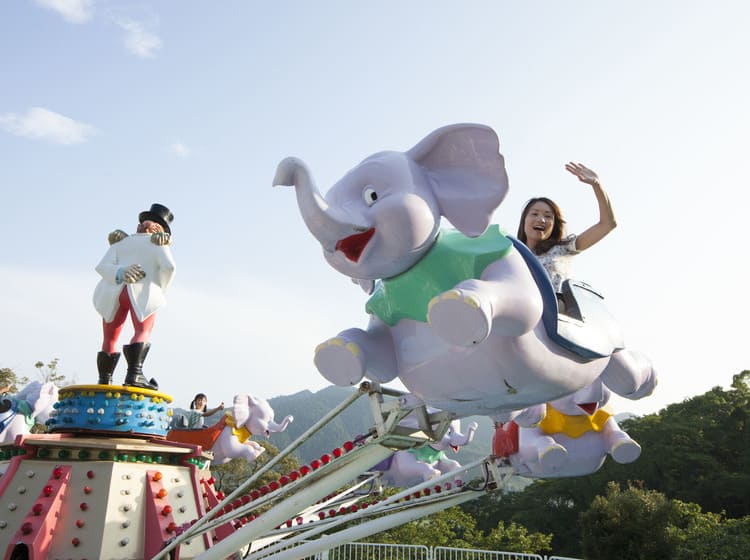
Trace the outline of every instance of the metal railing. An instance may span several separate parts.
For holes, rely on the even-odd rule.
[[[443,547],[430,547],[414,545],[407,545],[372,543],[358,543],[354,542],[341,545],[311,557],[306,560],[578,560],[573,558],[554,556],[544,556],[536,554]]]
[[[399,545],[372,543],[349,543],[339,546],[328,551],[323,552],[316,556],[314,560],[430,560],[430,555],[431,551],[427,546],[411,545]]]
[[[545,560],[542,556],[536,554],[496,551],[439,547],[433,547],[431,560]]]

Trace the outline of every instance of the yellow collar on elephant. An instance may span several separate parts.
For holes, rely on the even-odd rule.
[[[243,426],[238,428],[236,425],[236,421],[231,412],[227,411],[224,418],[225,424],[231,428],[234,436],[242,443],[249,439],[252,434],[247,428]]]
[[[538,426],[545,434],[551,434],[562,433],[568,437],[577,438],[587,432],[592,431],[598,432],[602,431],[606,423],[612,415],[606,407],[598,410],[592,415],[568,415],[564,414],[553,407],[548,403],[546,406],[546,412],[545,416]]]
[[[446,230],[441,232],[433,245],[423,258],[408,270],[401,274],[378,282],[375,291],[366,304],[366,312],[375,315],[392,327],[402,319],[407,318],[426,323],[428,304],[433,297],[452,288],[460,282],[472,278],[479,278],[488,265],[506,256],[512,247],[511,241],[500,232],[498,225],[493,224],[478,238],[468,238],[456,230]]]

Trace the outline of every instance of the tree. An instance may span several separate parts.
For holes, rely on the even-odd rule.
[[[247,461],[243,458],[235,458],[221,465],[212,465],[210,470],[215,480],[214,485],[217,491],[223,492],[227,495],[234,491],[243,482],[249,478],[257,470],[254,464]]]
[[[266,452],[262,454],[252,463],[240,458],[234,459],[222,465],[211,465],[211,471],[216,481],[215,485],[216,489],[228,494],[232,492],[246,480],[252,476],[263,466],[280,453],[279,449],[268,441],[259,441],[259,444],[265,448]],[[300,465],[294,456],[288,456],[283,459],[271,470],[265,473],[251,488],[257,488],[276,480],[282,475],[298,469]]]
[[[28,378],[24,377],[18,377],[12,369],[8,368],[0,368],[0,387],[4,387],[8,388],[9,392],[13,393],[17,392],[20,386],[26,385],[28,382]]]
[[[750,548],[750,516],[740,519],[727,519],[724,515],[710,512],[703,513],[699,505],[666,498],[663,494],[632,485],[623,491],[618,484],[611,483],[608,487],[606,496],[598,496],[587,511],[580,516],[583,532],[583,550],[585,558],[607,558],[613,560],[665,559],[684,560],[701,560],[705,558],[727,560],[743,557]]]
[[[476,520],[460,507],[455,506],[363,539],[367,542],[419,545],[430,547],[470,548],[486,550],[497,550],[527,553],[539,553],[550,551],[551,534],[531,533],[524,527],[511,522],[507,527],[501,520],[487,534],[477,527]],[[391,489],[386,493],[394,493]]]
[[[67,383],[65,375],[58,372],[57,368],[59,363],[59,358],[54,358],[49,363],[45,364],[41,361],[36,362],[34,367],[38,370],[38,376],[43,383],[51,382],[60,387],[64,387]]]
[[[580,516],[583,552],[585,558],[607,558],[613,560],[668,560],[674,558],[680,539],[679,534],[688,526],[688,520],[701,511],[697,505],[668,500],[663,494],[632,485],[623,491],[617,483],[609,483],[606,495],[595,498],[589,509]]]
[[[702,560],[708,558],[712,560],[732,560],[743,557],[750,549],[750,516],[739,519],[727,519],[723,515],[708,512],[696,517],[685,531],[679,532],[678,537],[680,542],[673,560]]]
[[[481,548],[488,550],[492,550],[538,554],[551,551],[552,534],[546,534],[535,532],[531,532],[525,527],[512,522],[506,526],[503,521],[499,521],[497,525],[489,534],[485,536],[481,544]]]
[[[364,542],[374,542],[392,544],[422,545],[429,547],[439,546],[461,548],[478,548],[477,544],[482,541],[482,532],[477,530],[476,523],[472,517],[458,507],[452,507],[427,516],[404,524],[366,538]]]

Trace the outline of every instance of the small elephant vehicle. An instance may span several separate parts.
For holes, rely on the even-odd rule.
[[[223,464],[235,458],[242,458],[251,463],[265,451],[264,447],[250,438],[251,434],[268,438],[272,432],[283,432],[293,420],[292,416],[286,416],[281,423],[274,422],[274,412],[267,400],[247,394],[239,394],[234,397],[232,411],[228,411],[213,425],[205,428],[193,429],[174,428],[167,433],[167,440],[176,442],[200,445],[203,449],[213,451],[215,465]],[[174,422],[179,426],[182,422]]]

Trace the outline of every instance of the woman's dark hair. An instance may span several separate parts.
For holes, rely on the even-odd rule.
[[[193,400],[190,405],[190,409],[196,409],[195,402],[200,398],[202,398],[207,401],[207,396],[203,393],[200,393],[196,394]],[[202,411],[204,411],[207,407],[207,403],[204,403],[204,405]]]
[[[547,252],[554,246],[561,243],[565,230],[565,221],[562,216],[562,213],[558,205],[550,199],[545,197],[537,197],[529,200],[524,207],[521,217],[518,229],[517,238],[526,245],[527,239],[524,228],[524,223],[527,215],[532,205],[538,202],[542,202],[548,205],[552,210],[554,217],[553,228],[549,238],[538,243],[533,252],[537,255],[541,255]]]

